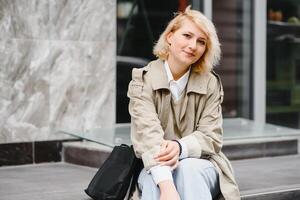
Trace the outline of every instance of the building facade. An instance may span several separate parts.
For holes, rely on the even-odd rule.
[[[146,0],[141,1],[117,0],[117,35],[118,55],[144,58],[148,60],[155,59],[152,54],[152,47],[169,20],[173,17],[174,13],[179,12],[189,5],[201,11],[213,21],[217,29],[221,44],[222,52],[221,63],[214,69],[222,77],[225,95],[223,106],[223,113],[225,118],[242,118],[249,119],[261,124],[270,123],[282,126],[300,129],[300,86],[299,82],[300,76],[299,55],[300,21],[300,2],[296,0],[252,0],[248,1],[238,0],[228,0],[224,1],[214,0],[189,0],[170,1]],[[127,120],[121,119],[116,121],[123,122]]]
[[[57,1],[45,0],[11,1],[0,0],[0,59],[0,144],[21,143],[30,143],[40,141],[48,141],[69,139],[65,134],[57,134],[61,130],[85,132],[92,129],[110,127],[117,123],[126,123],[130,121],[128,114],[126,93],[132,67],[140,67],[155,57],[151,54],[153,45],[175,12],[181,11],[188,5],[203,12],[215,23],[222,46],[222,61],[214,70],[221,76],[225,92],[223,111],[225,119],[248,119],[260,124],[271,123],[300,130],[300,75],[299,32],[300,2],[296,0],[225,0],[167,0],[163,1],[153,0],[69,0]]]

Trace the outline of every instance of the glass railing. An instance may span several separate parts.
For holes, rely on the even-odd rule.
[[[234,139],[244,139],[259,138],[274,137],[295,136],[300,136],[300,130],[298,129],[294,129],[276,125],[258,123],[251,120],[240,118],[236,118],[232,119],[225,119],[224,122],[223,126],[224,130],[224,138],[225,140]]]
[[[300,130],[288,128],[280,126],[268,124],[260,124],[250,120],[246,119],[238,118],[232,119],[224,119],[224,126],[223,124],[224,132],[224,140],[252,139],[257,138],[266,138],[279,137],[296,136],[300,137]],[[130,137],[130,124],[129,123],[125,124],[117,124],[110,128],[98,128],[84,131],[68,130],[63,130],[59,131],[59,132],[97,143],[107,146],[112,147],[119,144],[131,144]]]

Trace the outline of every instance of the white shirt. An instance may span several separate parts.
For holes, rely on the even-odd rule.
[[[172,96],[172,98],[176,101],[180,99],[187,84],[190,72],[190,68],[181,78],[176,81],[174,79],[167,61],[166,62],[165,60],[164,65],[167,75],[169,85]],[[151,168],[150,168],[149,172],[150,172],[155,183],[157,184],[162,181],[169,180],[173,180],[173,179],[170,166],[162,166],[158,165]],[[180,143],[182,148],[182,152],[179,158],[180,159],[187,158],[188,154],[187,148],[185,143],[179,140]]]
[[[175,80],[174,79],[169,66],[166,60],[164,63],[164,66],[167,74],[168,80],[168,81],[172,95],[172,96],[175,101],[179,100],[187,84],[190,72],[190,69],[182,76],[177,81]]]

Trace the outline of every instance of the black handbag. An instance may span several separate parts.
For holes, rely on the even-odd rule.
[[[142,160],[136,157],[132,146],[121,144],[123,145],[113,147],[113,150],[107,159],[99,169],[89,184],[88,187],[85,191],[89,196],[96,200],[123,200],[126,196],[127,192],[129,192],[128,199],[129,199],[134,191],[139,173],[143,167]]]

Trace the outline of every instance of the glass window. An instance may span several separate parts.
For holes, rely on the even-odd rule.
[[[118,55],[126,56],[139,57],[153,59],[152,50],[154,42],[158,39],[159,36],[166,26],[169,21],[173,18],[175,12],[182,10],[190,3],[186,0],[140,0],[117,0],[117,45]]]
[[[253,17],[253,1],[235,0],[227,0],[226,2],[217,0],[213,0],[213,21],[217,29],[219,38],[221,43],[222,57],[220,65],[216,68],[216,72],[220,75],[223,82],[225,97],[224,95],[223,109],[224,117],[239,117],[251,119],[252,117],[252,92],[251,87],[252,85],[251,80],[253,65],[252,60],[252,48],[253,50],[252,42],[253,36],[252,31]]]
[[[300,128],[300,47],[300,1],[296,0],[268,0],[267,3],[267,101],[266,120],[270,123],[296,128]]]
[[[126,97],[127,83],[130,79],[130,74],[132,66],[139,67],[155,57],[151,54],[153,45],[169,21],[178,10],[183,10],[187,5],[192,4],[199,8],[203,7],[203,1],[187,0],[170,0],[166,1],[150,0],[118,0],[117,25],[117,47],[118,51],[117,78],[117,123],[130,122],[128,111],[124,109],[129,101]],[[227,0],[226,3],[217,0],[213,0],[213,22],[215,23],[222,46],[222,59],[220,65],[216,68],[216,72],[221,76],[225,92],[225,97],[223,105],[223,109],[224,117],[235,117],[252,118],[251,103],[252,105],[251,90],[252,62],[252,1],[234,0]],[[123,62],[125,60],[129,62]]]
[[[116,118],[116,123],[121,123],[130,122],[130,118],[127,107],[129,100],[126,95],[128,84],[131,78],[131,71],[132,67],[143,67],[150,60],[155,59],[152,53],[153,46],[168,23],[173,17],[176,12],[184,10],[186,6],[192,4],[192,1],[186,0],[117,0],[117,76],[117,94],[116,101],[117,105]],[[200,6],[199,2],[203,1],[196,1]]]

